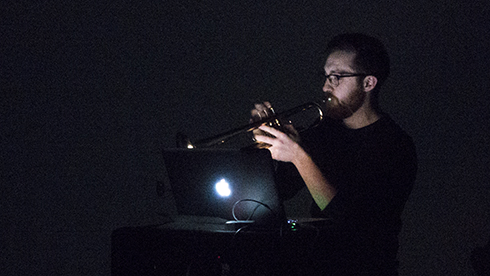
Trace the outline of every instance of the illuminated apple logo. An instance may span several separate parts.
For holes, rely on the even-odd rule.
[[[227,197],[231,195],[231,191],[229,183],[224,179],[221,179],[220,181],[216,183],[215,188],[218,194],[223,197]]]

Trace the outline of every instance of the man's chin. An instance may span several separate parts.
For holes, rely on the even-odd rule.
[[[330,118],[336,120],[342,120],[347,118],[351,116],[352,114],[350,111],[346,110],[333,110],[331,109],[326,111],[325,115]]]
[[[342,120],[351,116],[352,114],[351,110],[348,108],[342,105],[337,101],[333,101],[326,105],[325,115],[330,118],[338,120]]]
[[[342,103],[338,98],[328,92],[326,95],[326,106],[325,115],[333,119],[340,120],[345,119],[353,115],[355,111],[359,109],[364,99],[363,97],[359,97],[353,98],[350,104]],[[360,96],[364,96],[361,93]]]
[[[340,103],[339,99],[332,94],[331,93],[327,93],[325,94],[326,102],[325,100],[326,106],[325,115],[331,119],[340,120],[347,118],[350,115],[346,114],[345,110]]]

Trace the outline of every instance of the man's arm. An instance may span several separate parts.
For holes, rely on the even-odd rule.
[[[275,137],[271,137],[263,135],[255,135],[255,140],[272,145],[268,148],[270,151],[273,159],[280,161],[293,163],[297,168],[315,202],[322,211],[333,198],[336,194],[336,189],[331,185],[311,158],[298,143],[297,143],[286,134],[276,129],[264,125],[258,128],[261,130],[274,136]]]

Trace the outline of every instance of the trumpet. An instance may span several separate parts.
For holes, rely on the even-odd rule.
[[[315,127],[324,119],[324,114],[321,105],[316,102],[307,102],[307,103],[297,106],[283,112],[277,114],[273,112],[273,115],[265,118],[237,128],[235,128],[220,134],[193,142],[185,135],[181,133],[177,133],[177,147],[190,149],[197,148],[203,148],[224,143],[229,139],[240,134],[250,132],[264,124],[277,128],[281,128],[281,120],[291,116],[313,108],[316,108],[318,112],[318,116],[314,123],[302,131]]]

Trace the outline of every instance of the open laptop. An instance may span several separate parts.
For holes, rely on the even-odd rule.
[[[276,226],[286,221],[284,210],[279,198],[274,177],[274,165],[269,151],[264,149],[245,150],[233,149],[163,149],[163,156],[173,195],[179,215],[196,217],[215,222],[221,220],[225,223],[247,224],[265,226]]]

